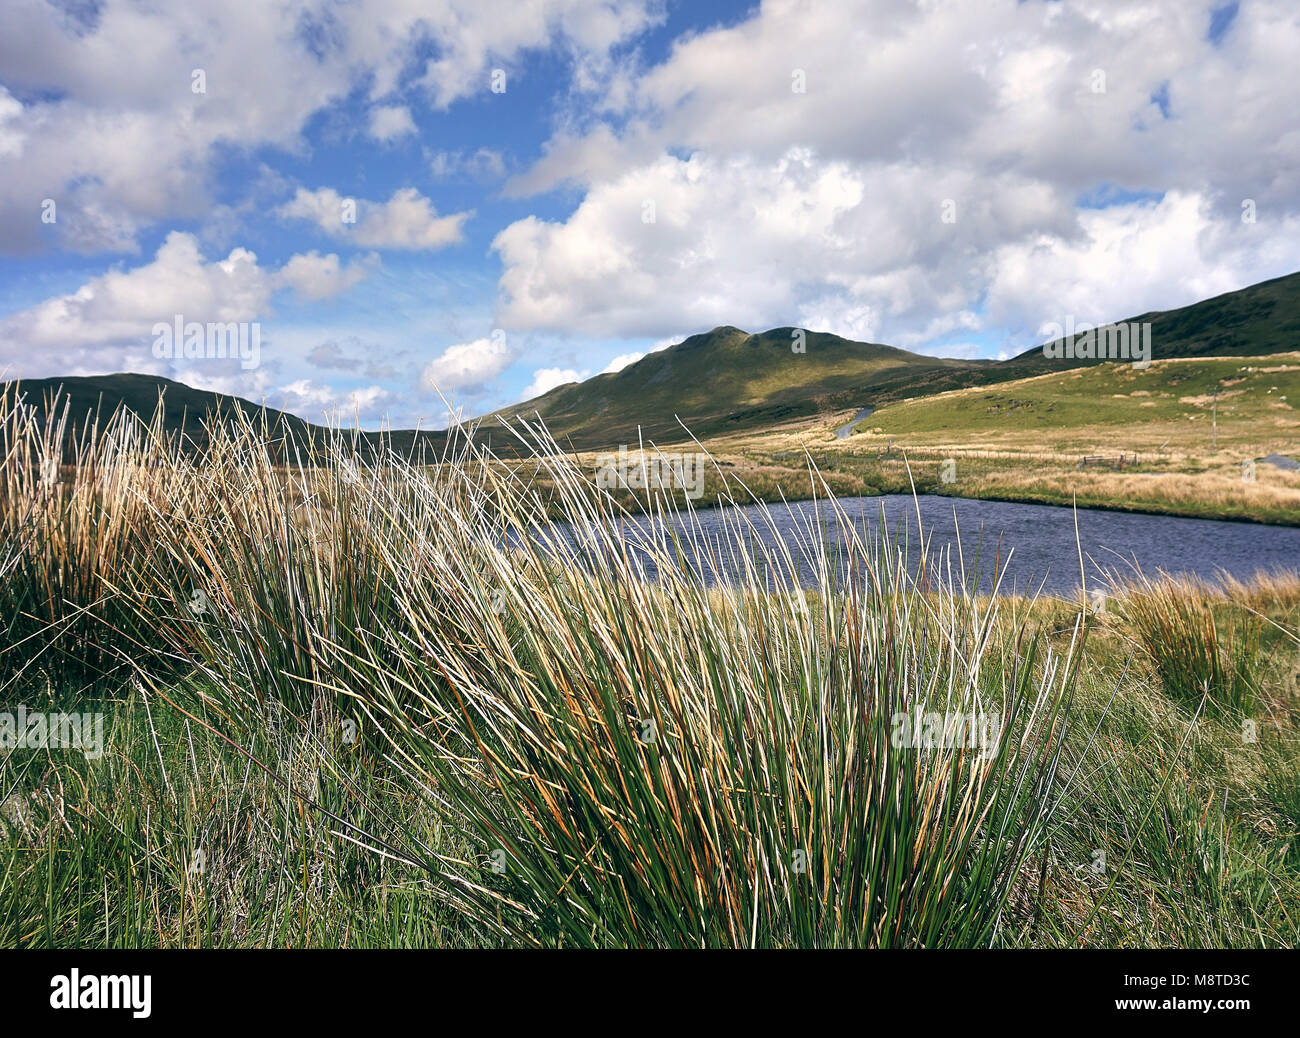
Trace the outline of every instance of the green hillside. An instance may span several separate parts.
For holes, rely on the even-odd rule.
[[[264,406],[239,397],[198,389],[161,376],[127,373],[21,380],[0,384],[0,393],[17,393],[44,415],[54,403],[57,416],[67,409],[68,427],[65,438],[71,441],[93,423],[101,429],[119,408],[146,420],[152,419],[161,400],[164,406],[164,427],[168,436],[187,449],[203,449],[208,439],[205,426],[215,421],[230,423],[239,411],[258,422],[266,422],[270,431],[290,431],[298,442],[325,435],[328,430],[289,413]],[[433,455],[444,449],[446,434],[406,430],[394,432],[389,439],[395,449],[404,452],[422,450]],[[364,452],[374,447],[380,438],[374,433],[357,433],[358,448]]]
[[[1174,310],[1149,312],[1125,319],[1129,322],[1151,322],[1154,359],[1218,356],[1259,356],[1300,349],[1300,271],[1214,297]],[[1016,357],[1021,362],[1041,359],[1041,345]]]
[[[120,373],[107,375],[22,380],[4,384],[4,392],[19,392],[29,403],[45,414],[53,402],[59,414],[67,407],[70,421],[79,427],[87,416],[98,416],[101,427],[120,407],[146,419],[153,415],[160,399],[165,403],[165,427],[168,434],[175,436],[182,432],[196,442],[203,442],[202,423],[206,417],[219,415],[232,416],[238,409],[255,416],[262,410],[261,406],[240,398],[193,388],[183,383],[153,375]],[[297,434],[305,432],[310,425],[297,417],[266,408],[266,417],[273,427],[282,422]]]
[[[808,332],[804,354],[791,351],[791,327],[751,335],[735,327],[720,327],[648,356],[621,371],[558,387],[545,395],[488,416],[488,424],[500,416],[532,417],[539,413],[557,438],[582,450],[636,441],[638,433],[655,441],[681,438],[678,416],[701,439],[765,427],[853,407],[876,407],[953,390],[994,384],[1097,363],[1090,360],[1062,360],[1045,357],[1041,345],[1003,362],[938,359],[883,345],[856,342],[827,334]],[[1300,349],[1300,272],[1174,310],[1142,314],[1122,321],[1151,322],[1153,358],[1263,355]]]
[[[637,442],[638,435],[662,443],[684,438],[679,420],[701,439],[813,421],[826,414],[867,405],[878,409],[901,401],[1087,366],[1095,361],[1049,359],[1038,346],[1006,362],[940,359],[880,344],[857,342],[826,333],[806,331],[804,352],[793,350],[795,328],[786,327],[755,334],[725,325],[649,355],[618,372],[559,387],[544,395],[484,417],[479,435],[501,453],[510,453],[517,442],[499,426],[501,418],[542,418],[561,444],[586,450]],[[1153,359],[1258,356],[1300,349],[1300,272],[1174,310],[1142,314],[1123,321],[1152,323]],[[119,406],[149,417],[163,393],[169,431],[201,446],[203,418],[242,409],[255,414],[262,406],[236,397],[200,390],[154,375],[116,374],[23,381],[22,389],[34,403],[46,400],[62,385],[78,425],[95,412],[106,416]],[[446,434],[408,430],[390,433],[392,444],[401,451],[436,453],[445,448]],[[321,429],[293,415],[267,409],[266,418],[301,433]],[[376,442],[376,434],[359,434],[362,449]]]
[[[543,396],[502,411],[487,419],[541,415],[556,438],[582,448],[637,441],[638,427],[647,439],[681,438],[680,418],[696,436],[708,437],[807,418],[859,404],[961,387],[997,377],[999,365],[991,361],[959,361],[917,355],[888,345],[855,342],[831,334],[806,332],[804,353],[792,350],[794,328],[784,327],[753,335],[726,325],[651,354],[620,371],[559,387]]]
[[[1069,369],[1002,385],[901,402],[877,410],[861,424],[894,436],[911,436],[917,442],[952,440],[959,437],[977,437],[982,444],[1013,439],[1063,452],[1078,444],[1078,431],[1090,428],[1101,442],[1112,440],[1118,446],[1167,441],[1182,449],[1210,441],[1212,418],[1221,447],[1236,439],[1275,440],[1275,449],[1293,449],[1300,426],[1296,409],[1300,404],[1300,356],[1299,352],[1262,364],[1244,364],[1237,358],[1200,357],[1157,360],[1146,370],[1119,363]]]

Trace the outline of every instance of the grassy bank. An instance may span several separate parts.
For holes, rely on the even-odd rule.
[[[978,387],[886,404],[857,425],[848,439],[838,439],[833,431],[855,416],[856,408],[778,424],[761,432],[715,437],[706,446],[722,470],[764,502],[810,497],[809,458],[838,497],[917,492],[985,499],[1292,525],[1300,524],[1300,472],[1262,460],[1274,456],[1300,458],[1300,424],[1293,405],[1300,399],[1300,354],[1259,357],[1157,360],[1144,370],[1113,363],[1034,376],[989,387]],[[720,473],[707,486],[706,501],[724,488]],[[678,438],[660,445],[666,451],[695,449]],[[582,454],[581,463],[593,465],[597,454]]]
[[[103,712],[105,741],[90,754],[67,748],[11,748],[0,763],[0,944],[102,946],[1280,946],[1300,940],[1300,580],[1262,580],[1218,590],[1139,580],[1082,603],[998,598],[961,580],[960,560],[925,551],[909,570],[895,544],[862,538],[817,483],[825,507],[784,550],[753,537],[764,513],[734,514],[711,540],[663,493],[646,492],[643,510],[668,523],[626,525],[620,504],[548,443],[529,472],[466,450],[434,467],[358,461],[340,439],[331,465],[288,464],[249,426],[215,432],[208,457],[177,458],[148,427],[124,426],[71,457],[57,457],[58,433],[13,410],[0,416],[0,586],[7,626],[0,661],[0,710]],[[828,594],[808,594],[795,581],[797,556],[836,578]],[[568,538],[545,524],[558,513],[568,520]]]

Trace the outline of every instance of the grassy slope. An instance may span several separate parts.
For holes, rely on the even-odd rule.
[[[854,405],[865,393],[895,395],[906,385],[964,385],[969,372],[996,367],[991,362],[973,363],[918,356],[890,346],[861,343],[822,333],[807,333],[805,353],[792,351],[792,328],[781,328],[754,335],[732,327],[720,327],[650,355],[620,371],[560,387],[539,398],[498,413],[529,418],[539,412],[557,439],[588,447],[637,442],[637,430],[650,439],[680,438],[679,416],[698,437],[707,438],[742,429],[813,418],[826,411]]]
[[[194,388],[177,381],[156,376],[132,373],[119,373],[107,375],[23,380],[4,384],[4,390],[15,389],[43,411],[57,395],[61,406],[68,405],[70,418],[78,423],[83,415],[97,415],[104,422],[120,407],[146,418],[152,416],[160,400],[165,402],[165,425],[168,433],[178,433],[183,429],[189,438],[203,442],[201,423],[204,416],[241,409],[251,415],[261,410],[259,405],[241,398]],[[291,426],[296,434],[303,434],[310,425],[291,414],[267,408],[267,418],[274,428],[282,422]]]
[[[861,425],[879,429],[891,435],[909,434],[938,441],[974,436],[989,444],[1006,442],[1070,453],[1091,445],[1114,450],[1153,450],[1166,440],[1181,448],[1193,442],[1209,447],[1212,436],[1213,392],[1218,388],[1218,445],[1274,445],[1273,449],[1292,448],[1300,425],[1295,409],[1300,403],[1300,354],[1275,358],[1243,358],[1156,362],[1143,371],[1124,364],[1108,364],[1041,375],[988,388],[977,388],[895,403],[879,410]],[[1083,432],[1097,429],[1092,441]]]
[[[271,430],[290,430],[300,442],[327,434],[327,427],[305,421],[291,413],[264,406],[240,397],[195,388],[178,381],[158,376],[133,373],[117,373],[108,375],[55,377],[0,383],[0,394],[17,391],[42,414],[57,396],[59,415],[66,405],[71,426],[76,430],[96,419],[101,428],[119,407],[149,421],[155,414],[160,401],[164,404],[164,424],[167,434],[202,448],[209,440],[203,424],[218,419],[228,426],[237,410],[266,422]],[[385,441],[402,453],[424,451],[429,456],[440,455],[448,439],[444,432],[400,430],[385,434]],[[357,447],[362,453],[379,442],[378,433],[357,433]]]
[[[1154,311],[1126,319],[1131,322],[1150,322],[1152,326],[1153,353],[1158,358],[1220,356],[1258,356],[1300,349],[1300,273],[1294,273],[1168,311]],[[1016,359],[1036,363],[1041,359],[1041,349],[1036,347]]]
[[[736,328],[721,327],[649,356],[619,372],[561,386],[543,396],[497,413],[530,417],[539,412],[558,438],[584,450],[636,442],[638,425],[647,439],[680,439],[677,415],[702,439],[796,423],[816,423],[841,410],[869,405],[876,407],[965,388],[1009,382],[1070,367],[1091,367],[1094,362],[1050,360],[1036,347],[1007,362],[944,360],[818,333],[808,334],[806,354],[792,353],[790,327],[751,335]],[[1300,274],[1294,274],[1174,310],[1140,315],[1125,320],[1152,323],[1153,354],[1158,358],[1264,355],[1293,350],[1300,344]],[[1082,408],[1078,417],[1090,416],[1092,409]]]
[[[792,352],[790,327],[753,334],[726,325],[650,355],[621,371],[562,386],[540,397],[485,417],[483,432],[498,450],[509,451],[514,439],[494,427],[499,416],[542,416],[559,441],[579,449],[601,449],[645,438],[663,442],[683,439],[679,418],[702,440],[781,427],[816,427],[843,411],[868,405],[878,408],[901,401],[967,388],[1010,382],[1091,362],[1050,361],[1037,347],[1005,362],[935,359],[885,345],[856,342],[826,333],[808,332],[805,353]],[[1170,311],[1147,313],[1126,320],[1150,321],[1156,358],[1265,355],[1296,349],[1300,342],[1300,276],[1300,272]],[[201,417],[220,408],[256,410],[259,405],[152,375],[119,374],[24,381],[31,399],[45,398],[62,384],[70,395],[75,419],[97,409],[108,414],[119,404],[144,417],[152,414],[161,390],[166,392],[169,430],[185,429],[187,436],[202,443]],[[404,451],[417,444],[433,452],[444,448],[443,433],[393,432],[393,444]],[[271,422],[285,421],[297,432],[317,427],[283,412],[269,411]],[[1122,410],[1107,399],[1106,408],[1118,422]]]
[[[808,449],[833,490],[842,495],[918,490],[962,496],[1234,519],[1300,524],[1300,474],[1259,461],[1272,453],[1300,457],[1300,353],[1253,358],[1209,358],[1157,361],[1144,371],[1122,364],[1104,364],[889,404],[856,425],[851,439],[835,440],[832,429],[852,416],[845,411],[818,424],[726,437],[709,446],[730,470],[767,498],[807,496],[809,482],[803,451]],[[948,459],[955,461],[955,482],[940,481],[939,466]],[[1085,455],[1117,462],[1122,452],[1125,464],[1078,466]],[[1219,387],[1216,435],[1212,390]]]

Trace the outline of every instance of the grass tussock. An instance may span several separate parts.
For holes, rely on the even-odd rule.
[[[1122,599],[1121,611],[1169,695],[1185,705],[1196,706],[1204,700],[1207,709],[1241,716],[1250,712],[1258,698],[1261,624],[1247,612],[1236,610],[1225,620],[1212,594],[1191,583],[1162,576],[1154,579],[1141,573]]]
[[[117,417],[43,482],[41,460],[69,437],[9,401],[0,416],[4,453],[0,581],[10,626],[0,654],[0,704],[105,711],[110,735],[100,755],[20,749],[1,757],[0,943],[22,945],[460,945],[767,947],[914,947],[1163,943],[1282,944],[1297,939],[1294,782],[1298,713],[1243,621],[1269,609],[1273,632],[1295,619],[1283,579],[1221,600],[1151,582],[1115,599],[1158,679],[1150,686],[1118,631],[1066,603],[1001,598],[967,581],[959,559],[860,529],[817,481],[818,504],[795,535],[776,539],[764,507],[700,515],[666,492],[644,491],[635,510],[601,490],[538,429],[518,428],[532,462],[504,466],[468,441],[424,465],[392,452],[359,454],[347,435],[305,445],[238,420],[211,428],[203,454],[175,453],[155,425]],[[717,469],[709,488],[725,502],[749,503],[743,478]],[[1238,733],[1267,689],[1271,708],[1250,745]],[[1216,710],[1190,712],[1208,687]]]

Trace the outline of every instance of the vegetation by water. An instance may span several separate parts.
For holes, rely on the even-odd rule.
[[[885,405],[857,424],[848,440],[837,439],[834,431],[857,412],[844,410],[814,423],[797,423],[709,440],[711,454],[765,501],[809,496],[808,459],[814,460],[824,479],[840,496],[921,492],[974,498],[1300,525],[1300,472],[1263,460],[1270,457],[1300,457],[1300,355],[1292,353],[1258,358],[1158,360],[1145,370],[1122,364],[1103,364]]]
[[[102,711],[106,720],[103,752],[13,748],[0,761],[0,946],[524,945],[569,946],[1281,946],[1300,940],[1300,578],[1272,577],[1211,590],[1152,577],[1075,602],[990,598],[985,587],[940,593],[933,574],[961,564],[928,551],[909,569],[889,542],[862,540],[812,470],[822,515],[784,547],[763,548],[763,511],[735,511],[713,557],[755,558],[754,578],[713,587],[674,564],[682,547],[666,524],[623,524],[622,506],[539,433],[530,477],[467,444],[435,466],[357,456],[345,435],[310,453],[243,422],[215,430],[206,456],[182,457],[166,449],[163,424],[120,419],[108,435],[64,456],[58,427],[11,403],[0,417],[0,711]],[[848,581],[819,595],[797,588],[794,555],[825,563],[832,531],[844,542]],[[650,491],[642,511],[694,529],[672,496]],[[544,520],[560,513],[577,540],[551,540]],[[636,558],[660,561],[656,582],[640,580]]]

